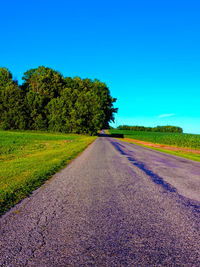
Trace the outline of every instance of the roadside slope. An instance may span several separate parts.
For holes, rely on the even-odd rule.
[[[31,131],[0,131],[0,208],[0,215],[22,199],[29,195],[31,192],[40,186],[49,178],[59,170],[64,167],[90,144],[96,137],[73,134],[52,133]]]

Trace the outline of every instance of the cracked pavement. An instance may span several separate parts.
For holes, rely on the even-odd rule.
[[[200,163],[144,148],[136,145],[123,142],[112,138],[100,137],[83,152],[83,153],[64,169],[55,175],[41,187],[33,192],[29,197],[23,200],[0,218],[0,266],[132,266],[136,265],[145,266],[196,266],[200,265]]]

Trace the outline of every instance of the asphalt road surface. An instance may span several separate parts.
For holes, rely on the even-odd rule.
[[[200,266],[200,163],[151,150],[132,144],[125,143],[112,138],[100,137],[91,145],[76,159],[66,168],[58,173],[30,196],[17,205],[0,218],[0,266],[6,266],[181,266]]]

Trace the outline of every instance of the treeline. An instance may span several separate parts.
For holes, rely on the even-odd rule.
[[[108,128],[109,122],[114,121],[114,114],[118,110],[112,106],[116,99],[111,97],[110,92],[106,84],[98,80],[65,77],[60,73],[48,67],[41,66],[35,69],[31,69],[24,73],[22,85],[18,85],[17,81],[13,80],[12,75],[8,69],[4,68],[0,68],[0,128],[5,129],[22,129],[58,131],[63,132],[83,133],[92,135],[97,133],[98,129]]]
[[[155,132],[168,132],[179,133],[183,133],[183,129],[179,127],[175,126],[162,126],[152,127],[136,126],[120,125],[122,126],[118,126],[117,129],[122,130],[140,131]]]

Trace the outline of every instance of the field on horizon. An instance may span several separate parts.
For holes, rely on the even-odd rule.
[[[0,170],[1,168],[0,177],[0,214],[1,214],[25,197],[29,195],[33,190],[37,188],[55,173],[67,164],[71,160],[74,158],[90,144],[97,137],[70,134],[24,131],[23,132],[17,131],[0,131]]]
[[[175,133],[157,132],[134,131],[129,130],[125,130],[109,129],[110,134],[111,133],[120,133],[124,134],[125,138],[127,138],[145,141],[159,144],[163,144],[175,146],[179,147],[196,149],[200,149],[200,135],[194,134]]]

